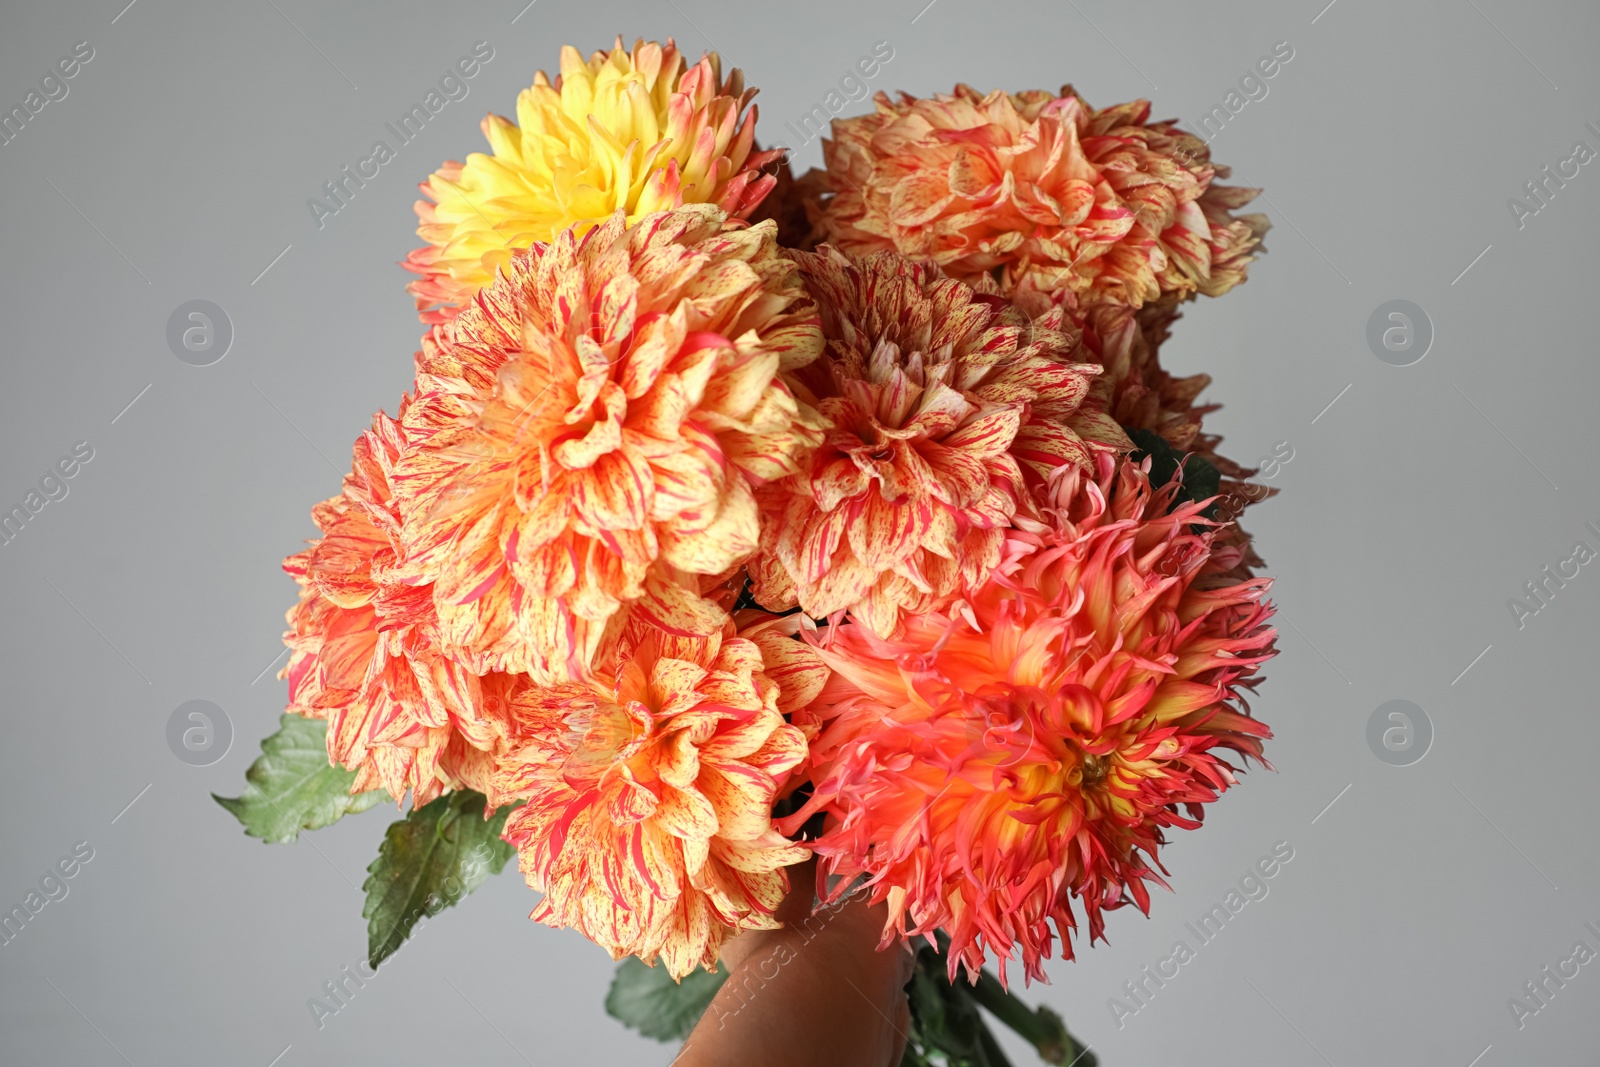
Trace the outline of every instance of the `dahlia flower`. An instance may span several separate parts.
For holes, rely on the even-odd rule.
[[[1117,305],[1100,305],[1087,308],[1074,318],[1082,319],[1084,358],[1102,366],[1103,372],[1094,382],[1095,402],[1105,407],[1118,424],[1130,430],[1148,430],[1162,438],[1176,454],[1201,458],[1219,473],[1216,514],[1229,519],[1237,517],[1249,504],[1258,503],[1276,494],[1278,489],[1250,480],[1258,471],[1242,466],[1220,452],[1221,436],[1203,432],[1203,419],[1221,405],[1196,403],[1199,395],[1212,382],[1209,374],[1175,377],[1160,365],[1159,348],[1169,335],[1172,323],[1182,315],[1175,301],[1163,300],[1135,310]],[[1233,576],[1243,580],[1264,563],[1254,551],[1251,536],[1235,522],[1220,530],[1216,544],[1238,549],[1240,564]],[[1013,296],[1020,307],[1041,315],[1063,298],[1019,289]]]
[[[1218,408],[1214,405],[1198,406],[1197,397],[1213,380],[1206,373],[1177,378],[1164,369],[1159,360],[1159,346],[1169,333],[1170,324],[1181,315],[1174,301],[1164,301],[1136,310],[1123,305],[1107,304],[1089,306],[1067,316],[1081,328],[1082,358],[1103,368],[1092,389],[1109,414],[1122,428],[1151,430],[1180,452],[1198,451],[1207,439],[1200,434],[1203,417]],[[1056,307],[1072,301],[1062,293],[1046,294],[1024,285],[1011,295],[1017,307],[1029,316],[1052,315]]]
[[[826,187],[824,172],[813,169],[796,178],[786,159],[779,159],[773,172],[774,185],[749,218],[753,221],[772,219],[778,224],[778,241],[783,248],[815,251],[821,241],[822,221],[821,196]]]
[[[632,953],[653,966],[658,957],[676,979],[701,966],[714,969],[722,939],[738,929],[775,928],[773,915],[789,886],[783,868],[810,855],[772,827],[773,799],[806,753],[805,738],[783,715],[804,706],[821,687],[828,673],[810,647],[783,634],[780,620],[766,617],[739,633],[732,623],[706,637],[677,638],[635,620],[629,623],[615,654],[583,681],[520,687],[509,702],[508,749],[494,771],[492,802],[527,801],[509,816],[503,837],[518,849],[520,868],[533,888],[546,894],[530,917],[551,926],[572,926],[619,958]]]
[[[1083,402],[1098,367],[1066,361],[1074,343],[1059,309],[1029,322],[1001,299],[983,296],[928,263],[913,263],[893,253],[879,253],[857,261],[827,247],[817,253],[791,252],[822,315],[825,357],[787,376],[797,395],[832,421],[832,429],[805,469],[763,492],[763,552],[750,564],[756,601],[776,610],[799,604],[812,617],[844,611],[882,637],[892,633],[903,613],[927,611],[941,599],[980,585],[999,559],[1005,531],[1020,508],[1028,508],[1027,481],[1041,482],[1060,464],[1090,467],[1095,450],[1124,450],[1130,444],[1115,423]]]
[[[776,248],[773,223],[731,230],[721,209],[694,204],[626,226],[622,212],[581,237],[571,231],[517,256],[457,319],[431,336],[418,357],[419,397],[404,420],[417,437],[397,465],[395,480],[410,581],[431,582],[444,647],[476,671],[532,671],[547,679],[580,676],[631,605],[672,633],[708,634],[721,625],[725,611],[700,595],[755,551],[760,534],[753,488],[794,472],[821,436],[817,414],[796,401],[777,375],[812,360],[822,345],[814,309],[791,263]]]
[[[316,506],[312,515],[323,535],[307,550],[288,558],[283,566],[302,588],[301,601],[288,612],[290,659],[279,676],[289,678],[290,712],[328,720],[327,742],[330,759],[358,773],[352,793],[383,787],[399,802],[409,788],[418,807],[450,788],[465,786],[482,789],[495,731],[480,709],[507,681],[501,677],[481,678],[439,652],[431,587],[404,583],[398,565],[398,524],[390,478],[405,439],[398,423],[380,411],[354,448],[353,472],[345,477],[342,494]]]
[[[491,114],[481,124],[493,154],[471,153],[465,163],[447,162],[419,187],[430,200],[417,200],[418,234],[427,244],[409,254],[403,266],[422,276],[409,286],[424,322],[447,321],[510,260],[513,253],[575,226],[580,235],[621,209],[631,223],[647,214],[691,203],[714,203],[736,218],[751,213],[775,181],[761,172],[781,153],[754,149],[755,106],[744,112],[757,90],[746,90],[739,70],[723,81],[715,52],[688,68],[675,43],[638,42],[629,54],[619,37],[611,53],[595,52],[586,63],[570,45],[562,49],[560,73],[552,83],[542,71],[518,98],[517,123]]]
[[[1163,884],[1157,850],[1168,827],[1196,828],[1206,805],[1237,780],[1225,750],[1259,760],[1268,729],[1248,715],[1242,698],[1273,646],[1267,579],[1217,585],[1216,525],[1202,517],[1203,501],[1173,505],[1179,483],[1152,489],[1145,465],[1099,456],[1092,477],[1069,465],[1053,476],[1041,520],[1019,517],[992,581],[946,612],[907,618],[899,636],[884,640],[859,624],[838,626],[819,639],[819,653],[835,674],[811,709],[825,724],[810,748],[815,793],[782,827],[790,830],[820,810],[828,815],[826,830],[812,845],[826,874],[867,875],[871,901],[889,903],[885,940],[947,931],[952,980],[959,962],[974,980],[989,953],[1004,966],[1018,948],[1026,977],[1039,979],[1056,935],[1069,959],[1076,922],[1070,898],[1078,897],[1092,940],[1103,937],[1103,912],[1132,901],[1148,912],[1147,880]]]
[[[931,258],[959,279],[993,275],[1006,290],[1025,279],[1046,290],[1066,289],[1086,304],[1106,302],[1137,306],[1162,296],[1220,295],[1240,282],[1268,225],[1263,215],[1232,216],[1257,190],[1213,185],[1229,169],[1211,163],[1206,143],[1167,121],[1150,122],[1148,100],[1094,110],[1068,85],[1058,97],[1042,91],[981,93],[959,84],[954,92],[923,100],[903,93],[897,102],[879,92],[875,114],[832,121],[833,140],[824,142],[827,200],[823,206],[824,238],[849,253],[893,249],[909,256]]]

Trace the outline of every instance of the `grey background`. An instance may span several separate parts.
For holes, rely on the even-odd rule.
[[[1275,228],[1245,287],[1191,307],[1162,358],[1177,371],[1208,370],[1228,455],[1248,464],[1289,442],[1280,495],[1246,516],[1277,579],[1284,634],[1255,711],[1276,730],[1272,760],[1166,851],[1174,892],[1111,917],[1110,944],[1088,949],[1029,993],[1059,1010],[1106,1064],[1567,1065],[1596,1063],[1600,962],[1588,965],[1519,1031],[1506,1002],[1600,923],[1592,761],[1600,565],[1589,565],[1520,631],[1506,602],[1600,521],[1594,403],[1600,384],[1592,337],[1600,163],[1591,163],[1519,230],[1506,201],[1600,122],[1594,6],[1505,0],[1161,3],[834,2],[718,4],[697,0],[341,4],[76,0],[5,7],[0,26],[0,102],[9,109],[80,39],[96,56],[0,155],[5,387],[0,403],[0,504],[9,509],[75,441],[91,442],[93,459],[0,556],[6,715],[0,793],[0,904],[16,904],[57,858],[87,839],[95,857],[0,955],[0,1060],[8,1064],[195,1064],[668,1063],[672,1050],[627,1033],[601,1012],[611,961],[578,937],[527,922],[534,895],[510,872],[434,921],[319,1031],[305,1002],[365,949],[359,887],[387,817],[374,810],[280,848],[247,839],[207,792],[234,793],[285,697],[269,666],[294,589],[277,562],[313,533],[308,508],[335,491],[356,433],[407,388],[419,332],[397,263],[413,245],[415,184],[442,160],[480,149],[483,112],[513,113],[515,94],[570,41],[587,53],[621,31],[719,51],[760,86],[764,142],[814,105],[877,39],[896,50],[873,88],[1053,88],[1070,79],[1098,107],[1144,95],[1191,127],[1278,40],[1296,54],[1212,143],[1236,182],[1265,185]],[[464,101],[450,104],[320,232],[305,204],[481,38],[496,50]],[[1107,1001],[1158,959],[1278,840],[1296,851],[1269,887],[1119,1030]],[[1386,366],[1366,348],[1368,314],[1390,299],[1414,300],[1434,322],[1433,350],[1413,367]],[[217,302],[234,324],[232,351],[209,368],[180,363],[164,341],[168,314],[191,298]],[[1413,767],[1386,766],[1366,746],[1367,717],[1389,699],[1413,700],[1432,718],[1433,750]],[[164,737],[172,709],[197,698],[225,708],[236,735],[226,758],[201,769],[175,759]],[[796,152],[802,167],[821,160],[815,141]]]

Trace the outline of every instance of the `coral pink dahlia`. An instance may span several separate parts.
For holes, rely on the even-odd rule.
[[[1069,466],[1055,476],[1043,520],[1019,519],[994,580],[948,613],[908,617],[900,634],[886,641],[860,625],[837,626],[819,640],[819,653],[835,674],[812,708],[824,721],[811,750],[816,793],[784,826],[792,828],[819,810],[828,815],[826,831],[812,844],[828,874],[867,875],[871,900],[889,903],[885,937],[949,933],[951,977],[960,962],[974,979],[988,954],[1004,964],[1018,949],[1026,976],[1039,979],[1056,935],[1069,958],[1077,896],[1093,939],[1103,936],[1103,911],[1131,902],[1148,911],[1147,879],[1161,883],[1157,851],[1168,827],[1198,827],[1204,806],[1236,781],[1226,751],[1257,760],[1269,729],[1249,716],[1241,698],[1274,645],[1266,578],[1217,586],[1213,524],[1201,517],[1202,501],[1171,507],[1178,483],[1152,489],[1142,465],[1099,457],[1093,478]]]

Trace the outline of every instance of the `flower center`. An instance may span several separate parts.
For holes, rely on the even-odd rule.
[[[1081,788],[1092,788],[1097,786],[1105,780],[1109,771],[1110,762],[1108,758],[1086,753],[1081,757],[1080,766],[1082,771]]]

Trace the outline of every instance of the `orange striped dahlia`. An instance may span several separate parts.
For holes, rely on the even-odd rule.
[[[675,634],[708,634],[721,625],[725,611],[700,595],[704,584],[718,584],[758,546],[759,526],[753,488],[795,472],[821,437],[819,416],[792,396],[778,372],[810,362],[822,346],[815,312],[792,263],[778,252],[773,223],[730,229],[720,208],[697,204],[627,225],[621,212],[581,237],[570,231],[513,259],[466,311],[427,342],[418,357],[419,398],[405,420],[417,438],[397,465],[395,479],[410,581],[431,582],[444,648],[476,671],[532,671],[547,679],[580,676],[621,622],[628,605]]]
[[[879,92],[875,114],[832,121],[833,140],[823,142],[826,165],[825,239],[851,253],[894,248],[907,256],[932,258],[959,279],[994,276],[1006,290],[1025,279],[1046,290],[1066,289],[1086,303],[1109,302],[1137,306],[1163,296],[1219,295],[1240,282],[1268,225],[1263,215],[1232,216],[1258,191],[1212,184],[1229,169],[1211,163],[1206,143],[1169,121],[1149,122],[1150,102],[1141,100],[1101,110],[1092,109],[1069,85],[1057,97],[1042,91],[981,93],[959,84],[953,92],[924,100],[902,93],[898,102]]]
[[[1248,505],[1267,500],[1279,490],[1254,479],[1259,470],[1241,465],[1221,453],[1222,436],[1204,431],[1204,418],[1222,406],[1197,400],[1212,379],[1207,373],[1176,377],[1160,365],[1159,348],[1180,313],[1176,306],[1165,302],[1146,306],[1135,313],[1111,306],[1088,309],[1084,338],[1096,361],[1106,368],[1107,407],[1121,426],[1154,431],[1179,453],[1197,456],[1218,471],[1219,510],[1225,518],[1236,518]],[[1264,564],[1252,547],[1250,537],[1235,523],[1225,528],[1218,540],[1240,548],[1242,564],[1255,568]]]
[[[450,319],[511,260],[512,254],[575,226],[580,235],[621,209],[631,223],[647,214],[692,203],[711,203],[740,219],[751,214],[776,180],[763,172],[781,153],[753,147],[757,111],[737,69],[724,81],[718,56],[711,52],[689,67],[675,44],[638,41],[630,54],[619,37],[611,53],[595,52],[587,62],[570,46],[562,48],[560,73],[552,82],[542,71],[518,98],[517,123],[491,114],[481,124],[492,154],[471,153],[465,163],[447,162],[419,187],[429,199],[415,202],[425,247],[413,251],[402,265],[421,276],[409,286],[425,323]]]
[[[1205,373],[1176,378],[1159,364],[1158,341],[1166,336],[1168,324],[1180,314],[1174,305],[1164,302],[1135,311],[1123,305],[1102,305],[1084,310],[1085,340],[1094,360],[1106,369],[1100,380],[1107,386],[1108,409],[1121,426],[1152,430],[1178,451],[1188,451],[1196,442],[1204,415],[1217,409],[1196,404],[1198,396],[1213,380]]]
[[[546,895],[530,917],[551,926],[573,926],[618,958],[632,954],[653,965],[658,957],[676,979],[698,967],[714,968],[723,938],[740,929],[775,928],[774,912],[789,886],[783,868],[810,855],[773,828],[773,799],[806,753],[805,738],[783,716],[809,703],[828,673],[810,647],[783,634],[776,619],[757,620],[740,635],[732,622],[707,637],[679,638],[631,621],[615,654],[585,681],[519,688],[510,702],[508,751],[494,770],[495,802],[526,799],[507,821],[503,837],[519,850],[519,866],[531,886]]]
[[[1204,432],[1203,419],[1221,406],[1197,400],[1213,379],[1205,373],[1176,377],[1162,366],[1158,350],[1169,335],[1172,323],[1182,315],[1175,301],[1163,300],[1136,310],[1118,305],[1090,306],[1073,317],[1082,321],[1085,359],[1100,364],[1104,371],[1093,383],[1097,400],[1123,428],[1155,432],[1177,454],[1197,456],[1219,472],[1217,514],[1226,519],[1236,518],[1247,506],[1275,496],[1277,489],[1250,479],[1258,472],[1237,463],[1220,452],[1221,436]],[[1239,565],[1233,574],[1240,579],[1249,577],[1249,569],[1265,565],[1255,552],[1249,535],[1235,522],[1220,531],[1213,555],[1226,546],[1237,552]],[[1020,289],[1013,296],[1019,307],[1041,314],[1064,299],[1062,294],[1049,295]]]
[[[1148,912],[1147,880],[1163,884],[1157,851],[1168,827],[1197,828],[1205,805],[1237,781],[1226,750],[1258,760],[1269,729],[1249,716],[1242,698],[1274,646],[1267,578],[1219,586],[1212,548],[1218,529],[1201,515],[1203,501],[1172,506],[1179,483],[1153,489],[1143,465],[1100,456],[1093,477],[1066,466],[1053,477],[1042,519],[1019,518],[994,578],[954,611],[908,618],[900,635],[886,641],[858,624],[835,627],[819,640],[819,652],[834,674],[813,708],[825,722],[811,749],[815,793],[804,808],[780,825],[791,829],[819,810],[828,814],[826,830],[813,844],[826,873],[868,876],[871,900],[889,903],[885,939],[948,932],[951,977],[960,962],[974,980],[988,954],[1004,965],[1019,948],[1025,976],[1039,979],[1056,935],[1069,959],[1076,922],[1069,898],[1078,897],[1092,940],[1103,937],[1103,912],[1132,901]]]
[[[1074,344],[1059,308],[1029,322],[1006,303],[943,275],[937,266],[882,252],[856,261],[826,246],[817,253],[792,252],[822,315],[825,358],[787,375],[797,395],[832,421],[832,428],[807,468],[763,492],[763,552],[750,564],[756,601],[776,610],[799,604],[812,617],[844,611],[882,637],[893,633],[903,613],[925,612],[942,599],[979,586],[999,559],[1005,531],[1020,508],[1028,508],[1027,482],[1041,482],[1060,464],[1091,466],[1093,452],[1130,447],[1116,423],[1084,403],[1097,367],[1066,361]]]
[[[1217,405],[1197,405],[1197,397],[1212,382],[1209,374],[1174,377],[1159,362],[1159,347],[1169,335],[1171,324],[1182,315],[1176,301],[1166,300],[1137,309],[1117,304],[1098,304],[1079,308],[1071,295],[1061,291],[1042,292],[1027,281],[1012,292],[1011,300],[1029,319],[1050,317],[1053,322],[1058,308],[1065,308],[1067,319],[1081,330],[1080,358],[1102,367],[1090,390],[1108,413],[1122,428],[1152,430],[1179,452],[1202,451],[1204,444],[1218,440],[1200,434],[1203,417],[1217,409]]]
[[[488,755],[497,735],[481,708],[508,684],[504,677],[481,678],[439,652],[431,587],[405,583],[398,565],[398,518],[392,498],[391,473],[405,440],[399,424],[380,411],[355,446],[353,467],[339,496],[317,505],[312,515],[323,535],[307,550],[285,560],[284,568],[302,588],[301,601],[288,612],[290,659],[280,676],[289,678],[290,712],[328,720],[327,744],[331,760],[358,772],[351,793],[383,787],[398,801],[411,789],[414,805],[421,806],[447,789],[463,786],[484,789]]]

